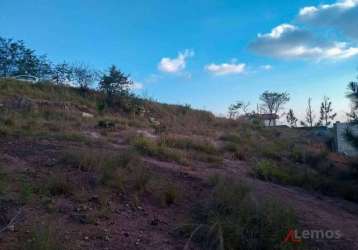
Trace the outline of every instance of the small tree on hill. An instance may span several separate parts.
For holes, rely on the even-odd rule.
[[[245,103],[241,101],[238,101],[234,104],[230,105],[228,109],[229,117],[230,119],[234,119],[238,117],[242,111],[243,114],[247,114],[248,112],[248,108],[250,105],[249,103],[245,104]]]
[[[292,110],[291,108],[287,114],[286,119],[288,124],[292,127],[297,127],[297,123],[298,119],[296,118],[294,114],[293,109]]]
[[[89,66],[85,64],[78,64],[74,66],[73,67],[72,71],[73,79],[74,83],[76,84],[82,93],[83,93],[89,90],[90,88],[94,83],[98,77],[97,71],[91,70]]]
[[[51,70],[50,64],[45,56],[38,56],[34,50],[27,48],[23,41],[15,41],[11,39],[7,39],[0,37],[0,76],[5,77],[20,75],[30,75],[35,76],[41,78],[46,78],[50,74]]]
[[[337,113],[333,112],[332,103],[330,100],[330,98],[326,96],[325,95],[321,104],[320,113],[320,119],[317,125],[322,126],[326,126],[326,127],[330,126],[337,115]]]
[[[113,65],[108,69],[108,74],[104,74],[101,79],[99,83],[99,89],[105,93],[106,97],[106,101],[108,105],[112,105],[113,104],[113,100],[115,96],[123,97],[124,96],[129,96],[129,92],[130,88],[133,84],[134,83],[130,80],[129,75],[126,75],[116,68],[117,67]]]
[[[314,114],[311,103],[312,99],[313,98],[309,98],[308,101],[308,102],[306,110],[305,121],[301,121],[301,125],[307,127],[307,126],[312,127],[314,126],[315,115]]]
[[[351,113],[347,114],[349,118],[352,123],[358,123],[358,82],[350,82],[348,86],[348,90],[347,97],[351,100],[352,106],[352,108]]]
[[[260,97],[260,100],[263,102],[262,107],[265,111],[272,115],[277,116],[280,109],[282,109],[283,105],[289,102],[290,98],[288,93],[284,92],[282,93],[265,91]]]
[[[352,104],[352,109],[351,113],[348,114],[349,120],[350,118],[351,123],[356,124],[358,124],[358,82],[350,82],[348,86],[348,90],[347,97],[351,100]],[[347,130],[346,133],[346,138],[354,147],[358,149],[358,136],[354,134],[353,134],[351,130]]]
[[[21,52],[24,47],[24,45],[22,41],[14,41],[11,39],[7,39],[0,37],[0,76],[5,77],[11,76],[15,74],[18,68],[17,63],[21,54]]]
[[[71,81],[73,77],[74,70],[72,66],[65,62],[63,62],[63,63],[55,65],[52,70],[52,74],[51,79],[58,85],[62,85],[66,83]]]

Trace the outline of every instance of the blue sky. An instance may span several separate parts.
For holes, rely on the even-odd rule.
[[[291,95],[291,102],[285,106],[293,109],[301,117],[305,109],[307,97],[312,97],[318,117],[319,102],[324,95],[331,97],[341,119],[348,108],[348,102],[344,96],[347,83],[356,78],[358,63],[358,33],[354,30],[358,25],[358,0],[330,1],[313,1],[297,0],[293,1],[275,0],[268,1],[182,0],[163,1],[159,0],[133,0],[129,1],[111,0],[96,1],[92,0],[31,0],[0,0],[0,36],[23,40],[31,47],[44,54],[54,61],[84,62],[98,69],[104,69],[114,63],[125,72],[130,73],[133,80],[143,87],[136,92],[164,102],[180,104],[190,104],[194,107],[208,109],[218,114],[226,112],[228,105],[237,100],[249,102],[254,110],[260,93],[266,90],[279,91],[288,91]]]

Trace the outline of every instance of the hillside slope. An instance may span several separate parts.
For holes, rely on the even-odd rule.
[[[150,100],[135,99],[111,108],[103,108],[99,104],[103,95],[95,91],[83,93],[74,88],[54,86],[47,83],[34,85],[10,80],[0,80],[0,249],[306,249],[314,246],[323,249],[358,249],[357,167],[355,159],[347,159],[330,152],[324,144],[313,139],[309,131],[282,128],[268,129],[257,123],[240,120],[235,121],[214,117],[210,112],[194,110],[187,106],[161,104]],[[298,244],[284,241],[289,229],[334,231],[339,230],[341,237],[337,239],[306,240]]]

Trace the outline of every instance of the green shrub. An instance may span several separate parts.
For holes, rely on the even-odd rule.
[[[5,193],[7,185],[6,182],[6,174],[2,171],[2,167],[0,163],[0,194],[1,194]]]
[[[158,146],[156,142],[145,137],[140,135],[141,136],[136,136],[132,141],[131,143],[135,148],[138,151],[143,154],[151,156],[157,156],[158,152]]]
[[[300,148],[296,146],[293,146],[289,154],[289,158],[295,162],[302,163],[304,163],[305,159],[305,153],[302,148]]]
[[[290,181],[290,176],[287,170],[284,170],[284,169],[277,166],[277,165],[270,161],[266,160],[259,161],[255,169],[255,172],[258,177],[259,178],[264,180],[269,181],[284,183],[289,183]]]
[[[268,159],[279,160],[282,158],[282,155],[284,151],[281,147],[274,143],[269,143],[271,144],[266,144],[262,145],[260,151],[261,149],[261,156]]]
[[[124,191],[125,187],[125,175],[123,171],[123,169],[105,168],[102,171],[100,179],[100,182],[104,185],[114,188],[119,191]]]
[[[105,109],[107,106],[105,102],[103,101],[97,101],[96,104],[96,108],[99,113],[102,113]]]
[[[56,175],[53,175],[49,177],[49,178],[45,188],[46,188],[45,192],[49,195],[53,196],[66,195],[64,196],[71,195],[73,192],[74,188],[73,184],[69,181],[69,179],[64,176],[60,175],[54,176]]]
[[[33,196],[34,192],[34,188],[28,183],[23,181],[21,182],[20,191],[20,199],[23,203],[27,203]]]

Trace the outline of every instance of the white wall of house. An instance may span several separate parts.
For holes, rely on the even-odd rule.
[[[351,145],[345,138],[345,133],[348,127],[354,133],[352,134],[358,135],[358,125],[353,126],[348,123],[336,123],[335,126],[335,140],[336,148],[337,152],[350,156],[358,156],[358,150]]]
[[[271,126],[276,126],[277,125],[276,120],[264,120],[264,125],[268,127]]]

